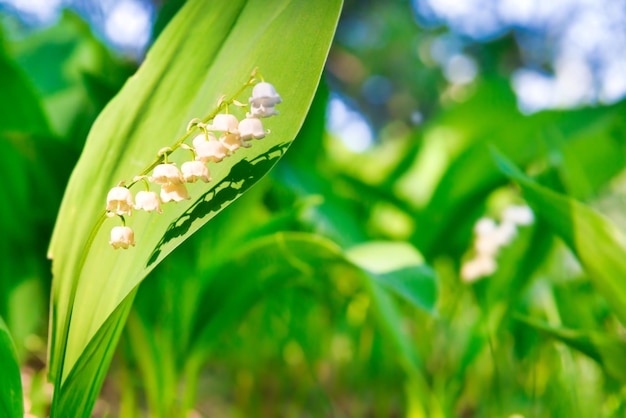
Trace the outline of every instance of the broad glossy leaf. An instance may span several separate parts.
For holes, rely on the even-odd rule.
[[[626,324],[626,236],[609,220],[585,205],[573,199],[536,184],[503,157],[496,156],[497,161],[502,171],[519,184],[526,199],[537,215],[545,221],[555,234],[562,238],[576,255],[596,288],[606,299],[621,322]]]
[[[592,331],[581,331],[563,328],[554,327],[531,318],[523,317],[519,317],[518,319],[536,329],[543,332],[577,350],[597,361],[603,367],[607,374],[623,382],[626,382],[626,341],[615,337]]]
[[[50,248],[54,275],[51,324],[50,371],[57,385],[57,396],[63,396],[65,385],[99,387],[101,380],[94,381],[92,365],[107,359],[108,353],[99,349],[88,360],[81,355],[117,308],[124,312],[139,282],[180,243],[261,178],[283,154],[301,126],[317,86],[334,31],[341,5],[340,1],[307,2],[283,0],[271,4],[260,0],[227,2],[189,0],[163,32],[146,57],[145,62],[98,118],[91,131],[84,151],[67,188]],[[210,165],[213,182],[189,186],[191,201],[165,205],[163,215],[135,213],[126,223],[134,229],[137,246],[126,251],[115,251],[108,245],[110,228],[120,223],[115,219],[103,219],[107,191],[121,180],[128,181],[155,162],[156,151],[184,135],[189,119],[210,115],[222,94],[233,96],[241,87],[256,66],[264,78],[274,84],[283,99],[279,116],[266,120],[266,127],[273,132],[250,148],[240,150],[223,162]],[[190,157],[187,151],[174,153],[170,160],[179,164]],[[73,371],[75,364],[83,364],[84,373]],[[246,102],[249,89],[237,99]],[[242,110],[231,109],[232,113],[243,116]]]
[[[23,409],[23,405],[21,379],[19,367],[14,345],[9,331],[1,317],[0,320],[0,413],[2,417],[11,418],[22,418],[24,414]]]

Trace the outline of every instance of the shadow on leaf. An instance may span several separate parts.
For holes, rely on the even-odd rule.
[[[161,253],[163,246],[173,240],[186,234],[195,220],[200,219],[211,213],[215,213],[221,210],[224,205],[234,200],[248,189],[277,162],[287,149],[289,143],[285,142],[275,146],[266,152],[249,161],[241,160],[232,167],[228,175],[203,195],[188,209],[179,217],[171,223],[150,256],[146,266],[148,268],[157,261]]]

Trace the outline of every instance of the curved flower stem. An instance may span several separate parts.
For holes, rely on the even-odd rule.
[[[228,109],[228,108],[236,99],[239,96],[256,81],[257,69],[255,68],[252,72],[249,78],[236,93],[228,98],[221,99],[216,108],[199,122],[202,124],[206,124],[211,120],[224,108]],[[167,156],[172,153],[177,149],[189,138],[196,132],[196,129],[202,129],[202,127],[197,123],[193,126],[188,126],[188,131],[176,141],[173,145],[168,148],[172,149],[156,159],[149,165],[140,172],[139,176],[144,176],[151,172],[164,158],[167,162]],[[130,188],[138,181],[134,180],[129,182],[127,187]]]

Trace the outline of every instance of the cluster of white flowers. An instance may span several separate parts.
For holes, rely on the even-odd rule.
[[[463,281],[468,282],[473,282],[481,278],[493,274],[497,269],[497,263],[496,258],[501,248],[509,244],[517,234],[517,227],[533,224],[534,216],[532,210],[527,206],[509,206],[502,213],[500,225],[495,220],[490,218],[480,218],[475,225],[474,230],[475,236],[474,247],[475,257],[463,263],[460,274]]]
[[[241,122],[233,115],[228,113],[229,104],[248,107],[233,98],[227,102],[220,99],[218,110],[224,108],[227,112],[216,114],[207,124],[198,119],[191,120],[187,130],[200,129],[200,133],[193,138],[191,146],[184,144],[184,139],[178,141],[174,146],[161,149],[158,154],[160,164],[155,166],[151,176],[136,176],[131,185],[143,180],[146,189],[136,193],[134,200],[130,189],[121,183],[108,192],[106,206],[107,216],[120,216],[123,225],[112,227],[109,244],[115,249],[121,248],[125,249],[135,245],[134,232],[125,222],[124,215],[131,215],[133,209],[161,213],[161,203],[176,202],[189,199],[186,183],[194,183],[198,181],[211,182],[211,178],[208,163],[218,163],[241,147],[249,148],[253,139],[260,140],[270,133],[264,130],[261,118],[266,118],[278,114],[274,107],[283,101],[271,83],[260,82],[254,85],[249,102],[250,110]],[[173,163],[168,162],[168,156],[178,147],[192,151],[193,159],[182,164],[180,169]],[[160,195],[150,190],[150,183],[160,186]],[[249,81],[244,87],[253,84],[255,72],[253,72]]]

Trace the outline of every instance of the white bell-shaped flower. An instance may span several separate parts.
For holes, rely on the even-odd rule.
[[[201,180],[206,183],[211,181],[210,174],[208,167],[201,161],[188,161],[182,164],[181,169],[182,174],[186,182],[190,183],[194,183],[198,180]]]
[[[242,140],[247,141],[253,139],[262,139],[268,133],[264,131],[262,121],[258,118],[253,117],[249,117],[239,122],[239,132]]]
[[[211,130],[232,133],[238,133],[238,126],[239,122],[235,116],[231,114],[219,114],[215,116],[212,124],[208,128]]]
[[[272,84],[265,82],[260,82],[254,86],[252,93],[252,97],[248,100],[253,106],[258,105],[269,106],[273,106],[282,102],[281,98]]]
[[[158,164],[154,169],[152,177],[150,177],[150,181],[155,182],[153,183],[163,185],[166,184],[182,184],[184,180],[178,168],[173,164]]]
[[[269,117],[280,113],[274,109],[274,106],[282,102],[281,98],[276,91],[272,84],[266,82],[262,82],[255,85],[252,92],[252,97],[249,98],[249,102],[251,106],[251,110],[248,116],[259,117]]]
[[[149,191],[139,191],[135,197],[135,203],[134,207],[138,210],[142,209],[148,212],[155,211],[159,213],[163,213],[160,207],[160,202],[157,193]]]
[[[162,202],[165,203],[172,201],[178,202],[180,201],[189,199],[188,192],[184,183],[178,184],[171,183],[167,183],[162,185],[160,196]]]
[[[242,141],[239,133],[225,133],[220,137],[219,141],[231,152],[235,151],[241,147],[245,147],[247,148],[251,146],[251,145]]]
[[[125,187],[118,186],[113,188],[108,192],[107,197],[107,202],[106,209],[108,212],[108,216],[121,215],[131,215],[131,210],[133,206],[132,195],[129,189]]]
[[[134,235],[134,231],[130,227],[126,226],[115,226],[111,231],[109,244],[115,249],[121,248],[126,249],[130,246],[135,246]]]
[[[219,141],[218,141],[213,133],[208,133],[209,139],[208,141],[204,134],[197,135],[192,141],[196,155],[196,160],[206,163],[210,161],[213,162],[221,162],[228,154],[229,150]]]

